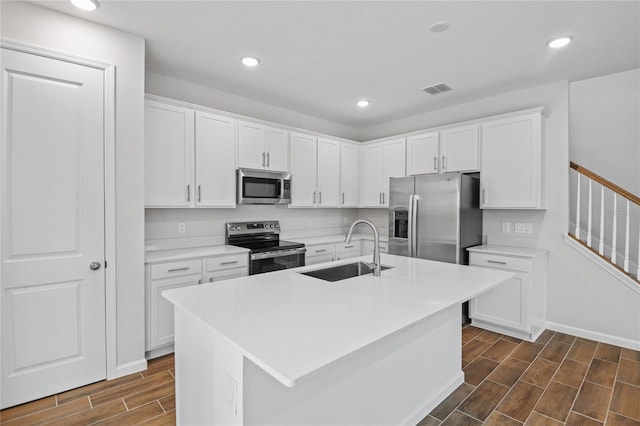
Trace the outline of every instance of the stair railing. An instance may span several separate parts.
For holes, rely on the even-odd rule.
[[[569,168],[577,173],[575,231],[572,235],[571,230],[568,235],[635,280],[640,282],[640,231],[638,235],[637,266],[635,271],[630,271],[630,244],[631,238],[630,231],[631,205],[640,206],[640,197],[624,189],[591,171],[571,161]],[[605,191],[613,192],[612,215],[611,249],[608,256],[605,250]],[[618,197],[622,197],[625,208],[624,214],[624,249],[622,267],[618,263]],[[598,236],[592,235],[593,219],[593,182],[600,184],[599,223]],[[588,185],[587,192],[587,199],[586,238],[582,238],[581,220],[585,220],[581,216],[581,183],[584,179]],[[594,237],[599,239],[596,249],[592,246]]]

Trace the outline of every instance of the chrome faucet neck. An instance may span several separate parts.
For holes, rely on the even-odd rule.
[[[358,219],[352,223],[348,232],[345,239],[345,243],[350,243],[355,226],[362,223],[368,225],[372,229],[374,237],[373,268],[374,266],[373,276],[380,276],[381,266],[380,262],[379,239],[379,233],[376,227],[371,221],[363,219]]]

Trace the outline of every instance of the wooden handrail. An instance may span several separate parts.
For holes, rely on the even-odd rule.
[[[638,205],[640,205],[640,197],[624,189],[591,171],[573,162],[570,162],[570,168],[571,168],[597,182],[603,186],[608,188],[618,194]]]

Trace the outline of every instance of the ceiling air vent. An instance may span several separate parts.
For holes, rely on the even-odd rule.
[[[441,93],[446,92],[451,90],[451,87],[443,83],[441,83],[422,89],[426,92],[432,95],[436,95]]]

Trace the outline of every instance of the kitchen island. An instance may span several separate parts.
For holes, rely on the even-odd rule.
[[[354,259],[245,277],[234,280],[166,291],[162,295],[174,304],[175,318],[177,424],[279,425],[336,424],[415,424],[464,381],[461,363],[461,303],[486,291],[512,277],[513,273],[382,254],[382,265],[391,266],[378,277],[367,275],[330,283],[298,273],[344,263],[352,263]]]

